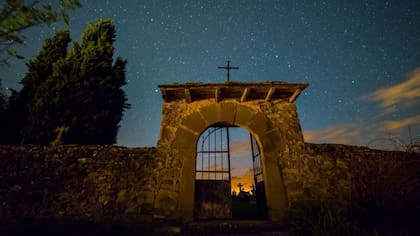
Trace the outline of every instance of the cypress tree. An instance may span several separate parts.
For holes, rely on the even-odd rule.
[[[87,144],[112,144],[116,142],[116,138],[123,111],[129,107],[126,96],[122,88],[125,84],[125,60],[117,58],[113,64],[115,33],[115,28],[111,20],[99,20],[95,23],[88,25],[82,36],[81,45],[74,41],[72,49],[68,53],[66,57],[59,60],[54,64],[52,75],[45,81],[37,92],[35,98],[33,114],[38,122],[37,135],[33,134],[39,144],[48,144],[56,136],[55,129],[59,127],[69,127],[68,131],[63,137],[63,143]]]
[[[24,143],[40,143],[38,139],[45,130],[45,126],[37,116],[36,109],[39,105],[36,96],[40,93],[40,89],[43,85],[53,74],[53,65],[58,61],[66,57],[68,44],[71,41],[70,36],[70,32],[67,30],[57,30],[53,37],[45,40],[41,49],[37,56],[27,64],[28,72],[22,80],[21,83],[23,86],[17,97],[15,102],[10,104],[19,112],[14,117],[18,116],[22,119],[17,126],[21,127],[22,141]],[[44,95],[48,97],[52,91],[43,91]]]
[[[67,46],[71,39],[68,30],[58,31],[51,39],[47,39],[38,55],[27,64],[28,72],[21,82],[24,88],[19,92],[13,91],[9,99],[9,105],[6,112],[7,122],[7,143],[29,143],[47,145],[56,138],[56,129],[60,127],[68,127],[68,132],[63,135],[63,143],[86,144],[115,144],[120,121],[124,111],[129,107],[125,93],[122,88],[126,84],[125,75],[126,61],[119,57],[113,62],[114,50],[113,43],[115,39],[115,28],[111,20],[100,20],[95,23],[89,24],[82,36],[81,43],[73,42],[72,48],[67,53]]]
[[[46,40],[45,41],[40,51],[34,59],[30,60],[27,64],[28,71],[22,80],[21,79],[22,89],[18,92],[13,90],[8,102],[8,106],[3,119],[4,128],[2,133],[3,138],[2,143],[20,144],[23,143],[38,143],[35,138],[40,130],[40,127],[36,125],[38,121],[32,114],[35,100],[34,99],[37,91],[46,80],[52,75],[53,69],[53,64],[61,58],[66,57],[68,43],[70,42],[70,35],[68,30],[61,30],[56,32],[54,36]]]
[[[6,95],[4,89],[2,85],[2,81],[0,78],[0,114],[4,114],[3,113],[6,109],[7,96]]]
[[[3,131],[6,129],[5,124],[6,118],[5,120],[6,115],[7,99],[7,97],[3,88],[1,78],[0,80],[0,130],[3,132],[0,132],[0,143],[4,143],[6,138],[6,133]]]
[[[23,123],[26,114],[22,114],[25,106],[19,94],[16,90],[11,90],[11,94],[8,99],[6,108],[1,116],[1,121],[0,128],[1,132],[0,137],[0,143],[5,144],[20,144],[22,136],[20,132],[22,127],[21,126]]]

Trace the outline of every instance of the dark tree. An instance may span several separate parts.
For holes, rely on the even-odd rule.
[[[55,32],[55,34],[52,38],[45,40],[41,50],[36,57],[27,64],[28,72],[22,80],[21,82],[23,86],[21,91],[19,92],[17,100],[9,105],[14,108],[22,118],[20,119],[21,123],[16,126],[21,127],[22,143],[45,143],[38,139],[43,136],[45,132],[51,133],[51,127],[48,127],[48,123],[38,123],[41,122],[45,122],[45,118],[41,117],[38,117],[37,108],[41,105],[39,99],[36,97],[42,92],[46,98],[50,98],[50,93],[55,91],[43,91],[44,84],[53,76],[53,70],[54,64],[60,60],[64,60],[67,54],[67,47],[71,40],[69,30],[60,30]]]
[[[34,106],[34,98],[38,90],[48,77],[52,75],[53,65],[57,60],[66,56],[67,47],[70,40],[70,35],[68,30],[57,31],[52,38],[45,40],[44,44],[36,57],[27,63],[28,71],[21,82],[23,86],[20,92],[12,90],[12,93],[8,100],[8,105],[3,115],[2,143],[6,143],[19,144],[23,142],[26,143],[38,143],[32,139],[32,134],[36,132],[33,128],[36,127],[32,124],[36,121],[32,115],[32,110]]]
[[[30,116],[33,117],[31,124],[32,132],[27,136],[32,138],[31,143],[47,144],[53,140],[56,135],[55,130],[60,127],[68,127],[68,132],[63,135],[63,143],[86,144],[112,144],[116,142],[116,138],[123,111],[129,107],[125,93],[122,88],[125,84],[125,69],[126,61],[118,57],[113,64],[115,33],[115,28],[111,20],[100,20],[94,24],[89,24],[84,33],[80,44],[75,42],[65,58],[60,59],[54,64],[52,74],[39,88],[35,94]]]
[[[5,135],[3,130],[5,129],[5,124],[6,118],[5,120],[6,115],[7,101],[7,97],[4,89],[2,85],[2,81],[0,79],[0,131],[3,131],[1,132],[0,133],[0,143],[3,143],[3,139],[5,139]]]
[[[4,143],[5,136],[4,132],[5,126],[5,122],[7,101],[7,97],[5,93],[4,89],[2,85],[2,81],[0,79],[0,132],[0,143]]]
[[[20,131],[22,130],[21,124],[22,125],[26,119],[26,112],[24,115],[23,113],[25,110],[25,104],[18,92],[15,90],[11,89],[11,94],[8,98],[6,109],[3,114],[1,120],[0,128],[2,132],[0,134],[0,143],[5,144],[20,144],[22,139]]]
[[[45,1],[39,0],[26,1],[20,0],[5,0],[0,9],[0,65],[8,64],[10,58],[24,58],[15,51],[11,49],[13,45],[23,44],[25,40],[25,37],[23,33],[24,30],[39,25],[48,25],[61,19],[63,19],[66,24],[68,24],[69,18],[67,11],[76,9],[81,6],[78,0],[60,0],[60,9],[54,9],[51,4],[42,3]]]
[[[3,87],[2,84],[1,78],[0,80],[0,116],[1,118],[1,114],[5,114],[3,113],[6,109],[7,101],[7,97]]]
[[[86,144],[115,144],[117,134],[124,110],[129,107],[125,93],[122,88],[125,84],[125,60],[118,58],[113,63],[114,50],[113,43],[115,39],[115,28],[111,20],[100,20],[94,24],[89,24],[82,36],[81,43],[73,42],[73,47],[67,52],[68,44],[71,40],[68,30],[57,31],[53,37],[45,41],[42,48],[36,57],[27,64],[28,71],[21,82],[23,86],[20,92],[12,91],[5,114],[5,123],[7,127],[2,143],[26,143],[47,145],[57,137],[56,130],[60,128],[67,131],[63,136],[63,143]]]

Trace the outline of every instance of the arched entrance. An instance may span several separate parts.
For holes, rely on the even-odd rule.
[[[244,129],[238,127],[225,124],[214,124],[206,129],[201,135],[197,143],[197,149],[195,169],[195,189],[194,212],[194,219],[233,219],[237,220],[252,219],[266,219],[266,204],[263,174],[263,169],[261,163],[261,154],[259,146],[255,138]]]
[[[266,197],[267,215],[269,220],[284,222],[288,208],[288,196],[284,185],[280,162],[282,158],[288,158],[293,153],[296,146],[303,145],[303,138],[296,112],[296,108],[293,103],[301,91],[308,84],[293,84],[281,82],[249,83],[235,83],[231,82],[220,84],[205,84],[197,83],[187,84],[159,85],[164,99],[160,137],[158,143],[158,149],[167,164],[179,179],[178,187],[174,190],[177,194],[175,201],[177,211],[184,220],[194,220],[194,211],[196,155],[196,144],[204,130],[215,124],[223,124],[242,127],[252,134],[259,145],[261,150],[261,165],[264,171],[264,181]]]

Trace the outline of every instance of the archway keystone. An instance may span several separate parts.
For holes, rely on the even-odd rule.
[[[303,138],[294,103],[300,92],[309,85],[305,83],[267,82],[259,83],[249,83],[227,82],[228,83],[211,84],[195,83],[164,85],[159,85],[164,101],[163,105],[161,131],[158,143],[158,148],[164,159],[169,162],[183,163],[178,166],[167,166],[179,176],[179,188],[174,200],[169,202],[174,205],[182,218],[187,221],[192,220],[194,210],[196,145],[201,133],[211,125],[218,124],[237,126],[244,128],[254,136],[260,146],[268,215],[269,220],[284,222],[289,205],[287,197],[287,191],[282,178],[282,171],[279,165],[281,158],[288,158],[288,153],[297,147],[299,143],[303,143]]]

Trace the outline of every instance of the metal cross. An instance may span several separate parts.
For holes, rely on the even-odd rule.
[[[230,79],[230,70],[233,69],[239,69],[239,67],[232,67],[230,66],[230,62],[228,59],[227,64],[227,66],[223,67],[218,66],[220,67],[217,68],[222,69],[226,69],[227,71],[227,80],[229,83]]]

